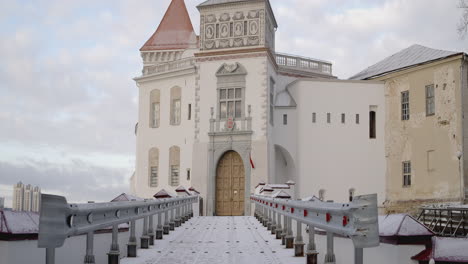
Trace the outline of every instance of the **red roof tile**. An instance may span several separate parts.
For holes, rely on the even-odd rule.
[[[140,50],[140,51],[163,50],[185,49],[197,44],[197,37],[194,31],[184,0],[172,0],[172,1],[165,14],[159,26],[156,31]]]

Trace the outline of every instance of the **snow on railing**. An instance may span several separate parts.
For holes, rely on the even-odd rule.
[[[137,257],[137,243],[135,235],[136,221],[143,218],[143,234],[141,238],[141,248],[147,248],[154,243],[154,239],[162,239],[163,235],[184,223],[193,216],[192,204],[198,202],[198,195],[163,199],[139,201],[83,204],[68,204],[65,197],[43,194],[41,204],[41,210],[39,226],[38,248],[46,248],[46,264],[55,264],[55,249],[63,246],[65,240],[69,237],[87,234],[86,253],[84,263],[95,263],[93,251],[94,232],[103,228],[112,227],[112,240],[109,255],[109,264],[119,263],[118,224],[130,223],[130,236],[128,246],[128,257]],[[158,224],[155,233],[153,229],[153,219],[156,214],[158,218]]]
[[[319,229],[327,232],[327,253],[325,257],[325,263],[335,263],[333,240],[334,235],[338,235],[349,237],[353,242],[355,249],[355,264],[363,264],[363,248],[375,247],[379,245],[377,194],[354,197],[351,203],[339,203],[325,202],[318,200],[309,201],[278,199],[261,195],[251,195],[251,202],[255,204],[255,216],[261,223],[275,234],[277,239],[282,239],[282,244],[289,248],[295,247],[295,256],[304,256],[304,244],[302,236],[302,224],[308,225],[309,230],[309,242],[306,254],[307,256],[307,263],[317,263],[317,254],[315,243],[315,228]],[[297,222],[297,235],[294,243],[292,227],[292,218]]]

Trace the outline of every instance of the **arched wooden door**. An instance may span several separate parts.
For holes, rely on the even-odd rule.
[[[230,151],[225,153],[218,163],[216,177],[216,214],[219,216],[240,216],[244,215],[244,203],[245,181],[245,172],[243,162],[241,156],[236,152]]]

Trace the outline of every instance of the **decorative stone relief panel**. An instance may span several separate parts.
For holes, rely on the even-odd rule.
[[[240,11],[229,13],[223,13],[218,17],[213,14],[206,15],[201,21],[201,39],[202,43],[200,48],[204,50],[225,49],[230,48],[247,47],[263,45],[266,42],[262,39],[265,35],[264,29],[265,21],[265,12],[262,8],[258,10],[252,10],[244,12]]]

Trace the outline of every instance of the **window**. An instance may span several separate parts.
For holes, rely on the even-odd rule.
[[[341,113],[341,123],[344,124],[345,124],[346,119],[345,121],[346,118],[344,112],[342,115]]]
[[[360,124],[360,115],[358,114],[356,114],[356,124]]]
[[[158,185],[158,167],[151,167],[150,182],[150,187],[157,187]]]
[[[191,170],[189,169],[187,169],[187,181],[190,181],[191,177]]]
[[[169,181],[169,185],[175,187],[179,185],[180,179],[179,180],[180,172],[180,149],[178,146],[174,146],[170,148],[169,153],[169,157],[170,159],[169,164],[170,170]]]
[[[327,113],[327,123],[331,123],[331,113]]]
[[[160,127],[160,91],[156,89],[150,92],[150,107],[149,124],[150,128],[156,128]]]
[[[220,99],[219,100],[220,118],[225,119],[230,117],[237,118],[242,118],[242,88],[231,88],[229,89],[220,89],[219,92]]]
[[[434,115],[435,113],[435,93],[434,86],[433,84],[431,85],[426,86],[426,115],[429,116]]]
[[[152,103],[152,107],[151,126],[153,128],[158,128],[160,125],[160,103],[158,102],[156,103]]]
[[[410,118],[409,98],[409,91],[405,91],[401,93],[401,104],[402,116],[402,120],[409,120]]]
[[[287,114],[284,114],[283,117],[283,125],[287,125],[288,122],[288,118]]]
[[[376,139],[376,112],[374,111],[370,111],[369,116],[369,135],[371,139]]]
[[[407,162],[403,162],[403,187],[410,187],[411,185],[411,162],[409,161],[405,161]]]
[[[192,105],[190,104],[188,104],[188,120],[191,120],[192,112]]]
[[[179,166],[174,165],[172,166],[171,167],[171,174],[170,185],[175,187],[179,185]]]
[[[173,87],[171,90],[171,102],[170,121],[171,125],[175,126],[180,125],[181,121],[181,88],[179,87]]]
[[[270,102],[270,123],[273,127],[274,123],[274,109],[275,87],[275,83],[273,79],[271,77],[270,79],[270,98],[269,96]]]
[[[312,123],[316,123],[316,113],[312,113]]]
[[[159,151],[157,148],[153,148],[149,150],[148,159],[149,176],[148,183],[150,187],[158,187],[158,181],[159,155]]]

